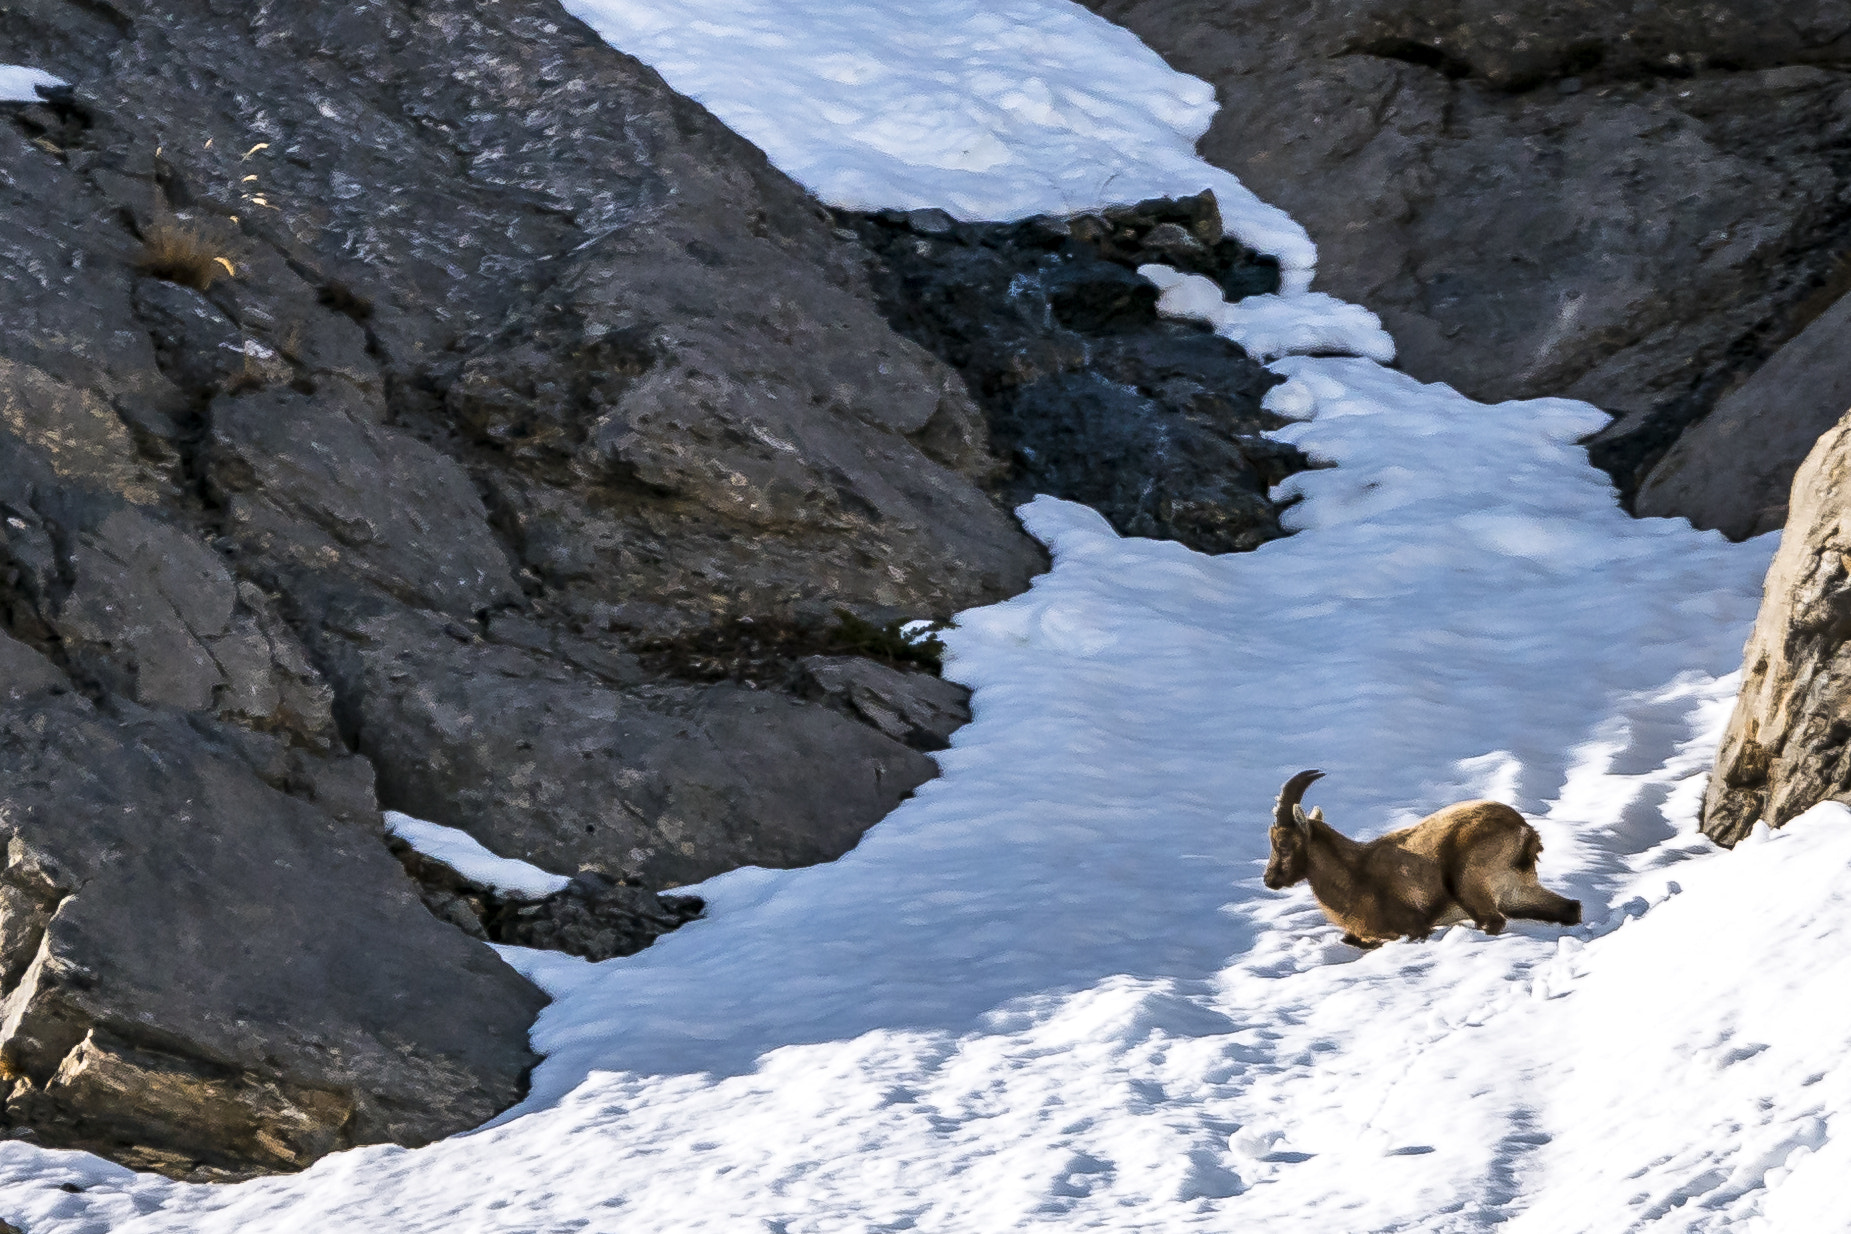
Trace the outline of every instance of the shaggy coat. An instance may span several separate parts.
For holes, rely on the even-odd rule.
[[[1581,921],[1581,904],[1541,887],[1535,867],[1543,846],[1538,834],[1512,807],[1487,800],[1450,805],[1411,827],[1363,843],[1349,838],[1325,823],[1319,808],[1307,815],[1299,804],[1307,787],[1324,773],[1313,770],[1296,774],[1280,791],[1271,832],[1272,852],[1263,881],[1277,891],[1307,879],[1320,906],[1350,944],[1370,949],[1398,936],[1424,940],[1437,928],[1466,921],[1493,935],[1512,917],[1574,925]]]

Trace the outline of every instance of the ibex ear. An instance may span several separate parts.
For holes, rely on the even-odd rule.
[[[1324,823],[1324,818],[1321,807],[1314,807],[1311,811],[1309,817],[1311,821],[1319,823]]]
[[[1301,805],[1293,805],[1293,818],[1299,828],[1304,831],[1309,832],[1310,825],[1305,812]]]

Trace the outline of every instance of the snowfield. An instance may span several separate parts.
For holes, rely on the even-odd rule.
[[[1843,1229],[1851,1151],[1851,960],[1851,827],[1836,803],[1723,854],[1695,833],[1695,815],[1776,536],[1737,546],[1676,521],[1629,519],[1575,441],[1605,417],[1567,399],[1484,406],[1378,365],[1385,339],[1371,314],[1324,298],[1290,296],[1242,313],[1179,283],[1164,307],[1278,352],[1350,350],[1351,357],[1282,354],[1269,404],[1296,421],[1279,435],[1334,466],[1293,478],[1295,537],[1224,558],[1116,535],[1092,510],[1042,497],[1020,512],[1055,564],[1024,596],[959,617],[946,674],[975,688],[974,719],[939,758],[944,771],[835,864],[794,871],[738,870],[699,886],[710,912],[637,956],[600,963],[509,948],[502,953],[556,996],[533,1032],[545,1059],[528,1102],[484,1129],[418,1150],[372,1147],[330,1157],[302,1174],[225,1187],[178,1185],[77,1153],[0,1143],[0,1212],[33,1234],[286,1232],[1001,1231],[1805,1231]],[[1178,162],[1210,101],[1125,35],[1058,0],[819,5],[807,0],[577,0],[576,10],[769,149],[781,165],[836,202],[1008,213],[1097,202],[1108,178],[1143,158],[1141,194],[1226,181]],[[1306,766],[1330,773],[1310,794],[1340,829],[1373,835],[1471,795],[1511,801],[1544,835],[1543,883],[1584,900],[1588,925],[1568,930],[1522,922],[1494,938],[1464,928],[1363,954],[1340,944],[1305,889],[1262,889],[1269,805],[1282,779]],[[932,128],[941,113],[996,142],[982,166],[913,162],[876,113]],[[1071,108],[1004,105],[1004,85],[1033,80]]]

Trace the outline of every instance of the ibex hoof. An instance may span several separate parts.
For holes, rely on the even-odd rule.
[[[1504,929],[1508,921],[1503,915],[1494,915],[1475,923],[1480,930],[1490,935],[1496,935]]]

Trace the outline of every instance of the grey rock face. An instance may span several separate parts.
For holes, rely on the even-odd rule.
[[[1851,133],[1850,14],[1833,1],[1611,4],[1579,0],[1462,0],[1438,5],[1400,0],[1329,0],[1288,8],[1246,0],[1091,0],[1090,8],[1130,28],[1175,65],[1215,83],[1223,108],[1199,149],[1304,223],[1320,247],[1320,285],[1377,311],[1398,342],[1402,366],[1423,379],[1445,380],[1480,400],[1560,394],[1587,399],[1619,417],[1592,448],[1628,496],[1679,433],[1818,314],[1816,294],[1851,241],[1851,167],[1839,155]]]
[[[1819,438],[1794,478],[1788,526],[1768,575],[1763,604],[1745,652],[1743,685],[1720,748],[1704,804],[1702,830],[1720,843],[1733,845],[1762,820],[1777,828],[1824,799],[1851,791],[1851,640],[1851,417],[1846,417]]]
[[[1699,527],[1716,529],[1737,540],[1781,528],[1787,522],[1789,490],[1799,466],[1818,439],[1851,409],[1851,296],[1841,298],[1738,387],[1724,395],[1712,412],[1684,433],[1647,476],[1634,505],[1640,515],[1682,515]]]
[[[478,1123],[519,1096],[537,993],[484,949],[425,912],[379,838],[380,802],[468,829],[498,851],[662,886],[748,862],[783,866],[835,857],[936,768],[867,712],[798,696],[794,655],[775,682],[697,683],[647,668],[638,650],[748,617],[798,628],[844,610],[875,620],[940,616],[1020,590],[1045,559],[984,488],[994,469],[983,418],[954,372],[884,323],[857,248],[833,235],[834,220],[746,144],[546,1],[227,6],[202,0],[128,0],[107,5],[16,4],[0,12],[0,61],[36,64],[76,83],[68,96],[0,108],[0,718],[0,816],[18,840],[79,882],[3,878],[0,1053],[15,1077],[8,1117],[44,1137],[176,1173],[294,1168],[347,1143],[424,1140]]]
[[[387,607],[365,614],[330,614],[325,656],[357,748],[378,770],[380,799],[415,816],[442,819],[477,836],[498,853],[557,870],[588,868],[657,888],[691,882],[742,864],[794,866],[832,859],[853,847],[861,832],[937,771],[930,759],[867,725],[775,691],[664,682],[620,690],[598,674],[515,647],[477,640],[463,627],[414,610]]]
[[[805,696],[825,700],[830,705],[869,724],[891,738],[919,750],[947,749],[952,733],[970,720],[969,690],[935,676],[917,672],[903,672],[865,658],[813,656],[799,662],[803,677],[800,689]]]
[[[0,634],[0,665],[17,697],[0,710],[0,804],[8,849],[0,880],[0,1051],[8,1079],[6,1117],[52,1142],[89,1147],[141,1166],[183,1175],[299,1168],[331,1149],[388,1139],[413,1144],[477,1124],[519,1097],[531,1056],[525,1027],[544,999],[496,958],[427,915],[373,829],[353,826],[263,783],[232,746],[210,739],[173,712],[99,709],[69,691],[54,667]]]
[[[224,510],[223,526],[242,556],[261,562],[279,578],[307,573],[324,577],[334,587],[360,580],[432,610],[466,618],[483,609],[519,601],[521,594],[503,549],[489,527],[485,509],[465,470],[457,462],[415,439],[356,417],[341,398],[312,398],[286,388],[214,399],[211,409],[212,437],[206,458],[213,491]]]

